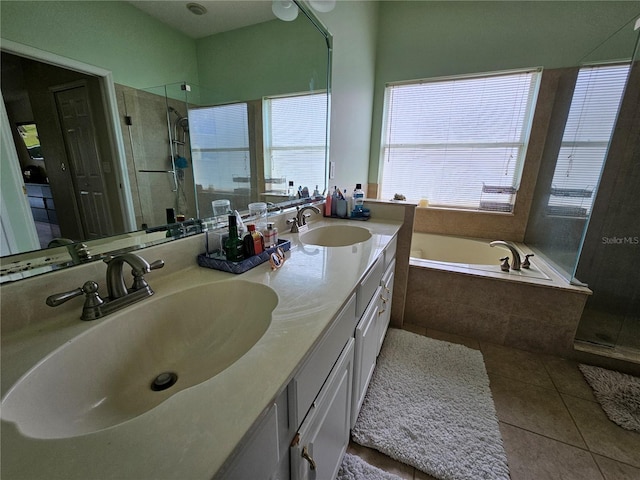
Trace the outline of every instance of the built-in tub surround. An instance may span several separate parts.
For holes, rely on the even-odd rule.
[[[570,285],[545,264],[540,257],[531,258],[532,268],[528,270],[501,272],[499,266],[499,257],[508,254],[489,248],[487,239],[487,248],[494,251],[494,265],[471,262],[442,262],[435,258],[429,260],[412,257],[410,263],[404,321],[424,327],[467,336],[495,343],[568,357],[572,356],[575,333],[585,302],[591,292],[586,288]],[[471,251],[484,241],[436,235],[427,237],[433,242],[439,240],[440,255],[447,255],[446,246],[455,246],[452,255],[466,247]],[[422,250],[428,249],[428,242],[419,233],[414,235],[414,246],[423,245]],[[530,253],[523,244],[516,244],[521,253]],[[411,248],[416,255],[420,248]]]
[[[25,436],[10,422],[2,422],[2,479],[45,478],[212,478],[233,454],[236,448],[283,390],[356,286],[401,228],[402,220],[385,219],[383,213],[368,222],[317,219],[310,228],[327,222],[354,225],[369,229],[373,236],[367,241],[344,247],[323,247],[302,244],[296,234],[280,234],[292,239],[292,247],[283,266],[274,271],[265,263],[241,275],[234,275],[196,266],[196,255],[204,249],[203,235],[198,235],[137,252],[149,262],[162,259],[167,265],[147,278],[156,295],[144,301],[153,302],[191,287],[216,288],[216,282],[248,281],[268,286],[278,295],[278,302],[266,331],[256,344],[230,366],[210,379],[182,390],[148,411],[114,427],[75,437],[43,441]],[[44,297],[56,291],[74,288],[91,279],[98,281],[103,291],[106,264],[96,262],[2,286],[2,395],[46,355],[97,325],[110,321],[110,316],[91,322],[79,321],[83,301],[72,300],[53,310],[44,304]],[[189,315],[189,304],[184,304],[182,314]]]

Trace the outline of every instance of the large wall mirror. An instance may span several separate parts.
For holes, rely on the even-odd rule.
[[[2,282],[98,259],[111,252],[147,246],[198,231],[198,225],[213,216],[212,201],[228,199],[232,210],[245,211],[251,202],[267,202],[274,209],[313,198],[313,193],[326,189],[331,50],[331,36],[303,2],[292,3],[299,13],[292,21],[282,21],[273,14],[271,1],[202,1],[207,13],[195,17],[183,1],[112,1],[106,2],[60,1],[31,2],[2,1],[2,121],[3,125],[2,174]]]

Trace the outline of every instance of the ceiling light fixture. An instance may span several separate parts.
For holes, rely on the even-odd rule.
[[[272,10],[276,17],[282,20],[287,21],[292,21],[296,19],[298,15],[298,6],[291,0],[273,0],[272,6]]]
[[[190,12],[196,15],[204,15],[207,11],[207,10],[203,5],[196,3],[189,3],[185,6]]]

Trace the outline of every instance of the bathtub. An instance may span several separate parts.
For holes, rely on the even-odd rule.
[[[489,240],[419,233],[414,232],[412,238],[404,318],[404,322],[415,326],[468,337],[497,344],[569,357],[573,356],[573,344],[576,330],[587,299],[591,292],[588,288],[572,285],[552,269],[539,254],[531,258],[531,269],[505,272],[500,270],[501,258],[512,255],[509,250],[499,246],[489,247]],[[531,251],[525,244],[514,244],[522,257]]]
[[[550,276],[540,267],[541,262],[535,256],[530,258],[531,267],[529,269],[513,270],[504,273],[500,267],[502,258],[507,256],[511,257],[511,251],[501,246],[491,247],[489,240],[413,232],[410,252],[411,264],[419,266],[430,266],[434,268],[442,268],[462,272],[482,274],[480,272],[493,273],[505,278],[525,278],[545,280],[551,280]],[[519,243],[514,243],[523,261],[526,254],[532,253],[526,245]]]

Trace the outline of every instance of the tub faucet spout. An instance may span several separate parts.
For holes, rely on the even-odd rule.
[[[511,270],[520,270],[522,263],[520,255],[518,251],[512,243],[507,241],[497,240],[499,241],[494,241],[489,244],[492,247],[497,246],[501,246],[506,248],[510,250],[512,254],[512,261]]]

